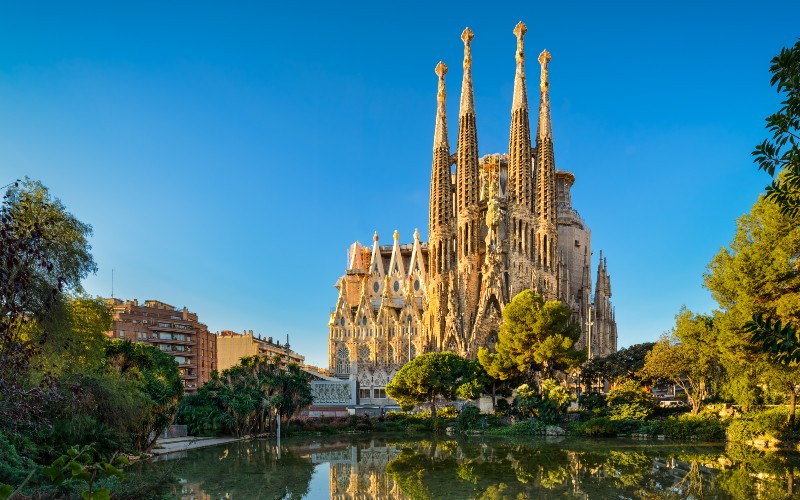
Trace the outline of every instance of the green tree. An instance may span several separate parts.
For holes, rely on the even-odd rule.
[[[766,384],[774,387],[776,380],[783,379],[783,394],[788,397],[791,408],[790,417],[794,421],[795,388],[800,382],[800,370],[797,359],[791,355],[792,347],[798,340],[793,326],[800,320],[800,270],[799,266],[800,249],[800,214],[792,214],[762,197],[747,214],[737,221],[737,231],[729,247],[721,249],[709,265],[705,277],[705,284],[721,307],[719,352],[726,370],[726,390],[747,403],[754,401],[754,393]],[[784,336],[785,344],[779,345],[767,338],[771,335]]]
[[[712,318],[707,315],[695,314],[683,308],[676,318],[676,326],[656,343],[647,355],[640,376],[651,381],[669,381],[680,387],[686,392],[692,407],[692,415],[697,414],[705,398],[709,395],[720,368],[720,363],[717,351],[717,332]]]
[[[776,202],[784,215],[797,215],[800,210],[800,39],[792,48],[783,48],[779,54],[773,58],[770,70],[772,74],[771,83],[782,97],[781,108],[775,113],[766,118],[767,129],[772,136],[759,144],[752,153],[759,168],[767,172],[770,176],[777,177],[766,189],[768,199]]]
[[[147,451],[154,445],[157,438],[173,421],[183,392],[183,388],[177,362],[172,356],[153,346],[117,339],[108,341],[106,348],[106,356],[110,367],[123,378],[133,382],[138,389],[146,395],[149,400],[149,411],[144,421],[140,422],[138,432],[134,434],[133,445],[138,450]]]
[[[48,316],[43,320],[41,326],[38,322],[30,324],[32,337],[36,337],[47,332],[46,339],[41,345],[41,351],[38,357],[35,368],[52,377],[92,373],[101,368],[105,359],[105,345],[108,339],[105,333],[111,329],[112,317],[102,298],[92,298],[84,296],[65,296],[61,297]]]
[[[588,361],[581,370],[581,379],[586,386],[599,379],[605,379],[615,385],[629,381],[639,381],[639,372],[643,368],[646,355],[655,346],[653,342],[636,344],[602,357],[595,357]]]
[[[459,396],[474,396],[460,387],[465,385],[469,387],[475,372],[472,363],[454,353],[445,351],[438,353],[426,353],[405,364],[386,387],[387,394],[398,402],[403,408],[410,408],[418,404],[429,402],[431,406],[431,416],[436,418],[436,407],[435,402],[437,395],[451,401]]]
[[[493,411],[497,410],[497,396],[510,396],[514,388],[518,386],[522,380],[522,378],[515,369],[511,361],[508,357],[496,352],[491,352],[485,347],[479,347],[477,355],[479,369],[479,379],[483,387],[491,395]]]
[[[15,429],[48,426],[46,407],[58,394],[50,377],[47,384],[38,384],[36,380],[30,380],[31,368],[39,365],[41,347],[54,334],[51,314],[65,308],[65,292],[81,292],[80,280],[96,269],[87,240],[91,233],[91,227],[79,221],[69,213],[58,199],[52,197],[46,188],[39,183],[27,179],[22,182],[17,182],[5,193],[0,210],[0,412],[4,417],[0,422],[0,427]],[[71,341],[67,336],[59,340]]]
[[[498,342],[495,346],[497,355],[492,356],[485,352],[479,353],[479,359],[489,374],[503,380],[521,375],[529,382],[534,382],[536,371],[541,370],[545,379],[549,377],[553,369],[577,365],[581,360],[581,355],[571,349],[580,336],[580,326],[571,319],[571,312],[569,308],[558,301],[545,302],[543,298],[530,290],[525,290],[513,298],[503,311],[503,320],[500,329]]]
[[[210,434],[228,432],[238,436],[252,435],[269,431],[276,418],[289,417],[312,402],[309,378],[296,364],[290,364],[285,369],[277,357],[261,355],[242,358],[240,364],[225,370],[220,374],[214,373],[211,380],[202,386],[196,394],[186,397],[181,405],[179,420],[188,425],[193,433]]]
[[[622,383],[617,387],[611,390],[606,397],[606,403],[609,408],[608,413],[610,420],[619,420],[628,419],[643,420],[650,416],[655,410],[656,405],[655,400],[652,394],[644,389],[634,380],[629,380]]]

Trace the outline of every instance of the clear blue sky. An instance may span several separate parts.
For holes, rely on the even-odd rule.
[[[550,78],[557,167],[575,172],[573,202],[593,231],[595,262],[600,248],[609,261],[621,346],[653,339],[670,327],[682,303],[697,311],[711,311],[715,305],[701,284],[706,263],[732,238],[736,218],[747,211],[769,179],[754,168],[749,152],[765,137],[764,118],[778,107],[778,96],[769,85],[769,60],[800,35],[800,2],[610,2],[414,3],[281,2],[280,8],[253,2],[186,2],[6,2],[0,11],[0,185],[26,175],[44,182],[76,216],[94,227],[93,250],[100,272],[84,281],[88,293],[109,296],[114,268],[116,297],[157,299],[198,312],[211,329],[252,330],[278,338],[290,333],[293,346],[311,362],[327,366],[327,319],[336,298],[333,282],[343,273],[347,246],[357,239],[367,244],[376,229],[387,244],[395,228],[408,243],[416,226],[426,239],[428,195],[436,98],[435,64],[441,59],[448,63],[448,104],[452,142],[457,119],[464,26],[474,29],[473,62],[480,154],[507,151],[514,69],[514,24],[525,20],[529,80],[537,81],[536,55],[546,47],[552,54]],[[531,103],[538,103],[537,85],[531,84]]]

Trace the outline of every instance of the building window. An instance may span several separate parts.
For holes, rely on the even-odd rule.
[[[381,388],[377,388],[373,390],[374,394],[374,398],[385,398],[387,397],[385,389]]]
[[[363,388],[359,389],[359,398],[363,399],[366,398],[370,398],[371,396],[371,390],[367,388],[367,389]]]

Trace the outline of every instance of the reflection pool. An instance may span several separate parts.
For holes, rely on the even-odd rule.
[[[174,479],[165,493],[185,499],[320,498],[352,499],[373,498],[489,499],[570,498],[784,498],[799,494],[795,470],[800,464],[799,454],[764,453],[745,446],[657,441],[610,440],[463,437],[445,438],[380,435],[376,436],[344,436],[288,439],[278,448],[274,441],[255,440],[190,451],[164,457],[148,467],[148,473],[170,474]]]

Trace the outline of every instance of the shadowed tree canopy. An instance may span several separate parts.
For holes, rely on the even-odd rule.
[[[452,352],[445,352],[436,353],[427,353],[417,357],[402,367],[386,387],[387,394],[394,399],[405,409],[409,409],[415,405],[430,402],[432,417],[436,416],[435,400],[438,395],[450,400],[460,397],[467,399],[475,399],[478,388],[475,382],[476,367],[473,362],[465,359]]]
[[[479,350],[479,359],[489,374],[502,380],[522,375],[528,381],[534,381],[536,370],[542,370],[546,379],[554,368],[565,368],[578,364],[581,360],[581,354],[571,349],[580,336],[580,326],[572,320],[570,309],[559,301],[545,302],[543,298],[530,290],[525,290],[513,298],[503,311],[503,320],[500,329],[498,342],[495,346],[496,354],[490,354],[485,349]]]
[[[106,345],[106,355],[109,367],[125,379],[133,382],[150,400],[150,411],[145,421],[140,423],[139,431],[134,439],[135,449],[147,451],[154,445],[157,437],[173,422],[183,391],[178,364],[174,357],[153,346],[124,340],[110,340]]]

